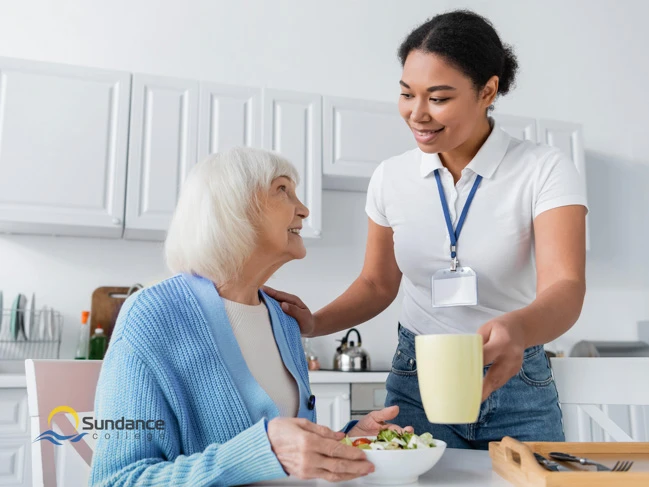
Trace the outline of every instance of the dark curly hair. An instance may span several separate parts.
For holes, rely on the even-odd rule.
[[[518,67],[518,62],[511,46],[502,43],[495,29],[489,20],[469,10],[458,10],[437,15],[412,31],[399,47],[398,54],[402,67],[411,51],[416,50],[439,55],[471,79],[476,90],[480,90],[493,75],[499,76],[498,95],[505,95],[513,88]]]

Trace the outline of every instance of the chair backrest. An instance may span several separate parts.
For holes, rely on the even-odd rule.
[[[25,360],[28,398],[28,404],[33,441],[32,446],[32,464],[33,486],[54,487],[58,484],[66,487],[87,486],[92,458],[92,435],[86,435],[79,430],[79,413],[92,412],[94,408],[95,392],[103,361],[79,360]],[[75,468],[64,468],[71,463]]]
[[[649,358],[552,358],[551,362],[554,376],[564,417],[564,426],[567,441],[649,441]]]

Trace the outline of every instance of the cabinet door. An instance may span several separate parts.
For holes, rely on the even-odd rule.
[[[31,443],[28,418],[27,393],[26,388],[0,388],[0,486],[31,486],[31,465],[30,461],[31,453],[30,447]]]
[[[130,89],[130,73],[0,58],[0,231],[6,232],[110,237],[121,237],[123,227]]]
[[[8,438],[0,437],[0,485],[8,487],[27,487],[32,485],[31,472],[31,454],[30,449],[32,440],[28,437],[12,437]]]
[[[261,89],[208,83],[201,83],[200,90],[200,103],[198,151],[198,161],[210,154],[226,150],[235,146],[256,147],[261,147]]]
[[[322,120],[321,99],[320,95],[273,90],[264,90],[262,141],[263,148],[279,152],[296,166],[301,180],[297,188],[297,194],[300,199],[310,210],[310,216],[304,221],[301,235],[306,238],[321,237],[322,199],[322,151],[321,140]]]
[[[323,134],[323,184],[325,189],[334,189],[358,191],[366,191],[369,180],[377,166],[384,160],[415,148],[416,142],[410,130],[400,115],[396,103],[381,102],[332,97],[324,97]]]
[[[311,387],[312,394],[316,395],[316,401],[317,423],[326,426],[335,431],[341,430],[350,420],[351,415],[350,404],[350,386],[348,382],[347,384],[312,384]]]
[[[0,388],[0,437],[29,435],[28,420],[27,393],[25,388]]]
[[[538,135],[539,143],[544,143],[560,149],[571,158],[577,169],[582,179],[584,187],[586,187],[585,161],[584,146],[581,125],[573,123],[550,120],[539,120],[538,125]],[[588,226],[588,217],[587,215],[586,250],[590,249],[590,242]]]
[[[126,211],[125,238],[154,240],[163,240],[177,202],[180,188],[190,168],[196,163],[199,85],[197,81],[191,81],[145,75],[134,75],[132,95]]]
[[[529,140],[535,143],[537,142],[537,126],[536,121],[534,118],[500,114],[494,114],[493,116],[503,130],[504,130],[512,137],[522,140]]]
[[[538,127],[538,138],[540,143],[544,143],[559,148],[567,154],[571,158],[581,175],[585,177],[584,146],[580,124],[549,120],[539,120]]]

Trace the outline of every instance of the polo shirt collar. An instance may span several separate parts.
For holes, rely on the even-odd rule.
[[[493,175],[507,152],[511,137],[501,128],[497,122],[490,118],[493,127],[490,135],[474,157],[466,167],[484,178],[490,179]],[[421,155],[420,172],[422,179],[433,173],[437,169],[444,167],[438,153],[425,153],[420,151]]]

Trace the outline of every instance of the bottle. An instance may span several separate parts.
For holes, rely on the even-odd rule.
[[[76,352],[75,359],[82,360],[88,359],[89,337],[89,324],[88,326],[89,311],[82,311],[81,316],[81,324]]]
[[[107,338],[104,333],[103,329],[100,324],[98,324],[93,335],[90,340],[89,360],[102,360],[104,356],[107,346]]]
[[[308,370],[313,371],[320,369],[320,364],[318,358],[315,354],[311,346],[310,340],[308,338],[304,338],[303,340],[305,357],[307,361],[308,366]]]

